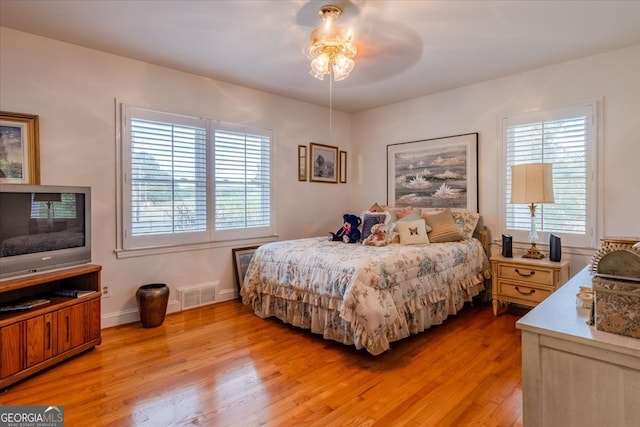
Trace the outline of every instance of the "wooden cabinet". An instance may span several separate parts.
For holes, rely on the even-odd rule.
[[[0,306],[14,305],[20,302],[38,299],[48,299],[49,303],[25,310],[0,313],[0,389],[84,351],[92,348],[101,343],[100,315],[100,279],[101,267],[97,265],[87,265],[0,282]],[[55,291],[62,289],[95,291],[89,295],[77,298],[55,296]]]
[[[568,261],[555,262],[544,259],[540,260],[524,258],[508,258],[500,256],[491,257],[493,284],[492,288],[493,310],[495,316],[498,311],[498,305],[511,302],[532,307],[537,305],[549,296],[569,279],[569,265]]]

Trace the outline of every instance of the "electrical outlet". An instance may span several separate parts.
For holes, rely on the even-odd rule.
[[[102,298],[110,298],[111,296],[111,283],[109,282],[103,282],[102,285]]]

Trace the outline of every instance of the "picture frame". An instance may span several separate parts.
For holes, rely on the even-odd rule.
[[[340,151],[339,172],[339,182],[342,183],[346,183],[347,181],[347,152],[345,151]]]
[[[304,145],[298,145],[298,181],[307,181],[307,147]]]
[[[387,145],[387,204],[391,206],[425,208],[460,208],[478,212],[478,132],[458,135]]]
[[[309,169],[310,173],[310,181],[314,182],[333,183],[338,183],[338,177],[339,162],[338,155],[338,147],[311,142],[310,147]]]
[[[11,184],[40,184],[39,124],[39,116],[28,114],[0,111],[0,183]]]
[[[240,294],[240,290],[242,285],[243,280],[250,262],[256,250],[259,246],[251,246],[253,247],[233,248],[232,250],[234,269],[236,282],[236,286],[238,295],[238,300],[241,301],[242,299]]]

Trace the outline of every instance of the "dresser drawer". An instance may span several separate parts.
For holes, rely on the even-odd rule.
[[[521,283],[531,283],[553,286],[554,282],[553,277],[553,270],[549,269],[541,268],[537,266],[519,266],[507,264],[498,264],[498,279],[506,279],[515,280]]]
[[[501,296],[524,299],[533,303],[539,303],[549,296],[552,292],[554,288],[542,288],[526,284],[518,283],[519,284],[503,281],[498,281],[498,290]]]

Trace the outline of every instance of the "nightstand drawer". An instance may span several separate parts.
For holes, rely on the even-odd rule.
[[[499,281],[498,286],[500,295],[510,297],[523,299],[535,303],[539,303],[549,296],[552,292],[552,288],[548,289],[532,286],[525,284],[516,284],[508,282]]]
[[[553,270],[541,268],[534,266],[522,265],[518,266],[506,264],[500,264],[498,267],[498,278],[515,280],[521,283],[533,283],[552,286],[554,282],[553,277]]]

